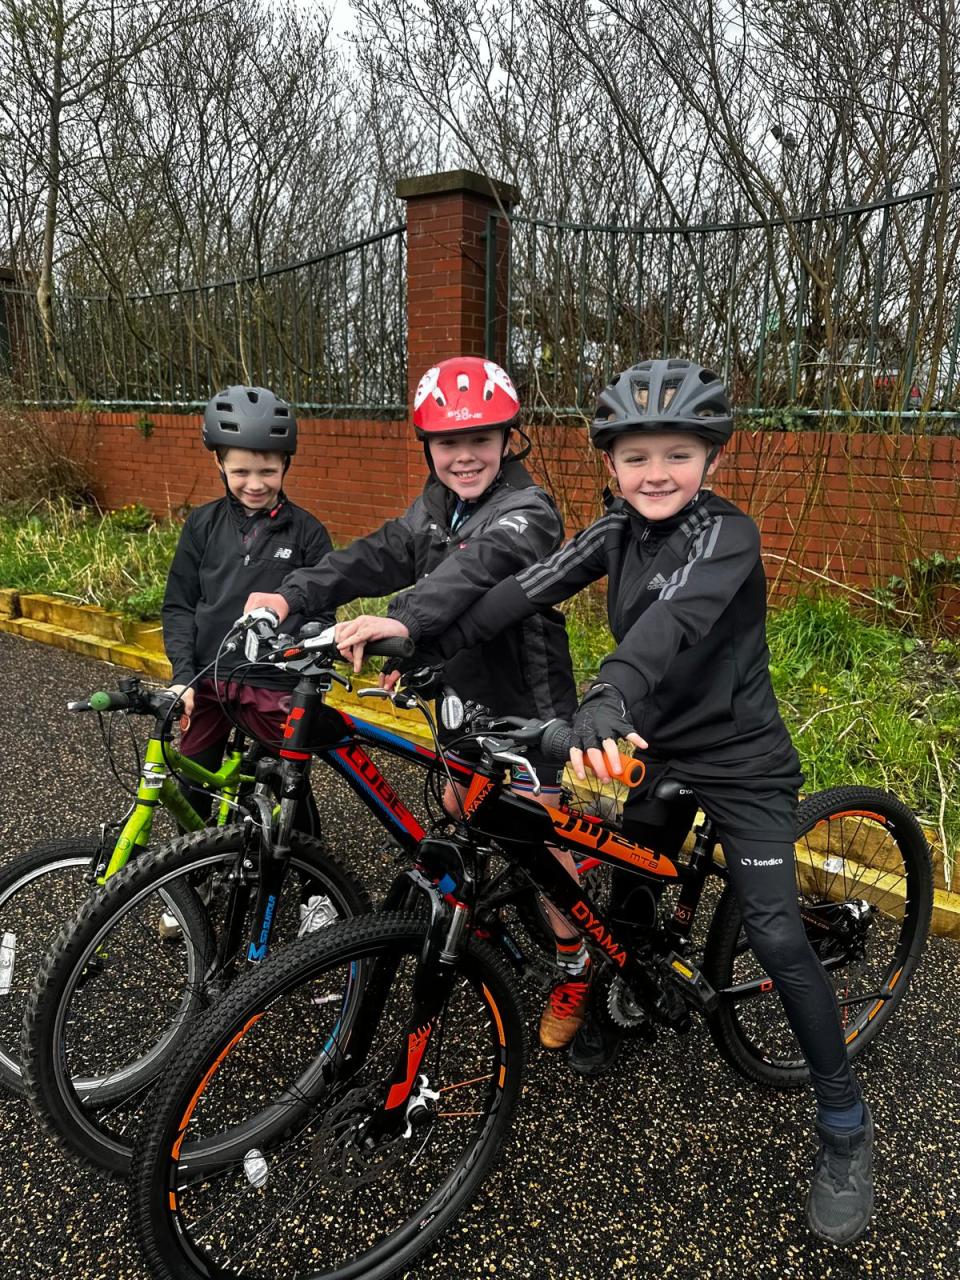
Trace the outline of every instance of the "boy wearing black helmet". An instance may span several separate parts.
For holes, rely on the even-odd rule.
[[[242,615],[244,602],[252,590],[274,590],[292,569],[317,562],[332,548],[325,525],[286,498],[281,484],[297,447],[297,423],[289,405],[266,388],[234,386],[213,396],[205,408],[201,437],[205,448],[214,453],[226,495],[191,511],[185,521],[167,579],[162,615],[165,650],[173,668],[174,689],[182,695],[186,725],[181,744],[183,753],[209,769],[218,768],[231,727],[221,705],[226,700],[252,734],[266,742],[279,741],[290,692],[268,669],[258,669],[241,683],[229,679],[234,669],[244,661],[242,649],[222,655],[216,666],[194,685],[197,675],[214,661],[227,630]]]
[[[798,907],[794,865],[795,806],[803,774],[772,690],[765,630],[766,588],[757,527],[744,512],[704,487],[734,426],[727,391],[715,373],[685,360],[655,360],[639,363],[618,376],[601,394],[590,435],[621,491],[602,518],[550,557],[505,579],[470,610],[441,644],[443,652],[482,640],[540,608],[558,603],[604,575],[608,580],[608,619],[617,647],[608,655],[575,714],[571,766],[582,779],[586,762],[603,781],[623,769],[616,742],[623,737],[644,751],[650,788],[666,774],[687,783],[721,833],[725,859],[751,947],[776,987],[810,1069],[817,1102],[820,1146],[807,1208],[813,1232],[836,1244],[850,1243],[864,1233],[872,1210],[872,1120],[850,1070],[834,991],[806,938]],[[596,1075],[612,1066],[620,1045],[591,1017],[574,1039],[568,1055],[573,1069]],[[646,793],[632,795],[624,811],[624,832],[643,835]],[[636,920],[648,919],[655,905],[645,889],[619,905]]]

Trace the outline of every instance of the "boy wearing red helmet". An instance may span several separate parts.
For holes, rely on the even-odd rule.
[[[507,452],[510,433],[519,424],[519,401],[508,375],[497,364],[475,356],[445,360],[425,373],[415,394],[414,427],[422,443],[430,472],[420,496],[403,513],[349,546],[287,576],[276,592],[251,594],[245,607],[270,606],[283,618],[291,611],[320,614],[362,596],[400,592],[390,603],[387,619],[359,618],[339,626],[338,641],[360,653],[372,627],[381,635],[409,635],[417,642],[440,634],[491,587],[559,546],[563,536],[562,520],[551,498],[534,483],[517,456]],[[576,705],[564,620],[556,610],[539,610],[496,641],[452,656],[444,677],[463,696],[484,704],[498,714],[560,714]]]
[[[518,456],[508,452],[510,432],[519,426],[519,400],[508,374],[494,362],[476,357],[458,357],[441,362],[423,374],[414,397],[414,423],[430,472],[422,493],[405,512],[369,535],[286,577],[276,593],[250,595],[245,608],[270,607],[283,619],[290,610],[312,614],[329,611],[360,596],[396,593],[385,618],[364,616],[338,625],[337,640],[359,668],[365,641],[390,635],[408,636],[425,644],[448,630],[471,605],[502,580],[554,551],[563,542],[562,520],[551,498],[531,479]],[[564,620],[561,613],[550,607],[531,610],[527,618],[488,641],[449,655],[443,678],[463,697],[489,707],[494,714],[526,715],[534,718],[569,717],[577,706]],[[557,958],[564,976],[556,996],[585,1016],[587,951],[561,921]],[[561,771],[542,763],[543,800],[557,801]],[[553,1029],[569,1040],[575,1025],[567,1019]],[[544,1032],[549,1038],[555,1019],[548,1008]],[[515,775],[513,785],[525,789],[533,784]]]
[[[616,643],[574,717],[572,768],[583,779],[585,761],[603,781],[623,770],[616,740],[625,738],[644,751],[649,789],[667,773],[687,785],[720,831],[726,862],[751,948],[773,980],[811,1073],[818,1109],[819,1150],[806,1211],[814,1233],[835,1244],[850,1244],[866,1230],[873,1204],[871,1116],[850,1070],[835,993],[807,939],[796,896],[794,861],[795,806],[803,774],[772,690],[765,628],[766,586],[757,527],[744,512],[704,487],[734,426],[727,390],[714,373],[686,360],[651,360],[628,369],[602,392],[590,433],[621,493],[602,518],[544,561],[503,579],[440,643],[441,653],[483,640],[535,610],[558,603],[605,575],[608,579],[608,617]],[[598,1074],[614,1064],[620,1043],[591,1017],[571,1044],[570,1065],[581,1074]],[[624,831],[643,841],[650,812],[646,780],[624,809]],[[649,889],[635,889],[626,901],[614,887],[616,907],[641,925],[656,907]]]

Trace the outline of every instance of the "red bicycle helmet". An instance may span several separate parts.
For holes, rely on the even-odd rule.
[[[497,428],[507,430],[518,424],[520,411],[519,399],[509,376],[499,365],[483,358],[464,356],[445,360],[427,370],[419,382],[414,399],[413,425],[419,439],[425,440],[435,436]]]

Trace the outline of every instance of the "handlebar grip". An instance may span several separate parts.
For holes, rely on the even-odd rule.
[[[571,727],[563,721],[557,720],[549,723],[545,729],[541,740],[540,749],[544,757],[548,760],[559,764],[564,762],[568,759],[572,735]]]
[[[90,696],[88,705],[91,710],[99,712],[104,712],[116,710],[124,710],[130,708],[130,699],[126,693],[99,691]]]
[[[395,658],[409,658],[415,653],[415,644],[411,638],[399,637],[388,637],[368,643],[365,647],[366,656],[375,656]]]

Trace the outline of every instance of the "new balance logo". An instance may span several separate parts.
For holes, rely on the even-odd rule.
[[[292,555],[292,548],[288,547],[279,547],[274,554],[274,558],[289,559]]]
[[[662,574],[658,573],[649,582],[646,589],[650,591],[661,591],[667,584],[667,580]]]

